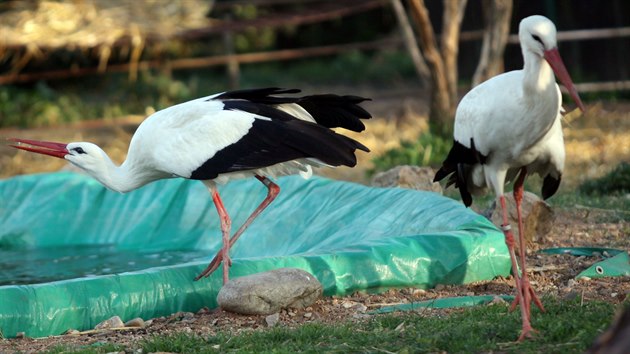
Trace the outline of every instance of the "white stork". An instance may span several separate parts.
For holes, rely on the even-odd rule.
[[[231,261],[228,250],[248,226],[277,196],[279,188],[270,178],[283,175],[299,173],[306,178],[312,173],[311,167],[344,165],[352,167],[356,165],[355,150],[370,151],[364,145],[328,128],[340,127],[359,132],[366,129],[361,120],[372,116],[358,104],[368,99],[362,97],[327,94],[294,97],[283,95],[298,93],[296,89],[265,88],[225,92],[179,104],[154,113],[141,123],[131,140],[126,160],[119,166],[113,163],[106,153],[96,145],[88,142],[73,142],[68,144],[22,139],[9,139],[15,148],[65,159],[85,171],[111,190],[123,193],[136,189],[156,180],[179,177],[203,181],[210,192],[220,218],[223,246],[208,266],[195,280],[210,274],[223,262],[223,282],[227,282]],[[268,195],[230,239],[231,220],[224,207],[216,186],[232,179],[254,176],[268,188]]]
[[[530,310],[531,300],[544,312],[542,304],[531,287],[527,275],[525,261],[525,243],[520,207],[523,191],[523,183],[527,174],[537,173],[543,178],[542,195],[545,199],[550,197],[558,190],[565,161],[565,155],[561,121],[562,97],[554,76],[554,72],[567,89],[579,108],[584,112],[584,107],[557,50],[555,25],[544,16],[531,16],[522,20],[519,27],[519,36],[525,68],[498,75],[475,87],[463,97],[456,111],[454,127],[454,144],[433,181],[439,181],[450,175],[447,186],[452,185],[459,189],[463,201],[467,207],[472,204],[472,195],[478,195],[485,192],[487,187],[491,188],[499,200],[503,213],[503,230],[511,258],[513,275],[516,281],[517,295],[512,305],[512,310],[520,303],[523,325],[520,340],[531,335]],[[521,277],[519,275],[514,248],[514,238],[510,229],[504,196],[504,184],[514,180],[514,195],[517,208],[519,233]]]

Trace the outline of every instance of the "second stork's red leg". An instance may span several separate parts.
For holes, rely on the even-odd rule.
[[[529,316],[530,311],[531,301],[534,301],[541,311],[545,311],[542,303],[531,286],[528,278],[526,264],[526,248],[527,246],[525,238],[525,234],[522,217],[522,212],[521,208],[524,190],[524,182],[527,172],[526,168],[523,166],[514,184],[514,191],[513,191],[517,213],[519,233],[519,252],[521,267],[521,286],[526,304],[527,311]]]
[[[514,277],[517,290],[514,302],[513,302],[510,311],[514,310],[517,305],[520,304],[521,314],[523,324],[522,325],[522,332],[519,341],[525,336],[529,336],[529,334],[533,329],[531,325],[527,307],[525,306],[525,302],[521,299],[523,295],[521,277],[520,279],[518,265],[515,253],[515,242],[509,221],[507,207],[504,195],[500,195],[499,200],[501,205],[503,216],[503,222],[502,229],[504,233],[505,239],[508,249],[512,265],[512,273]]]
[[[268,189],[267,196],[229,240],[224,246],[227,245],[227,252],[231,248],[236,241],[253,221],[277,196],[280,190],[279,186],[266,177],[257,175],[255,177],[265,185]],[[194,280],[198,280],[203,277],[206,277],[213,273],[219,266],[223,260],[221,254],[221,250],[212,260],[204,271],[201,272]]]

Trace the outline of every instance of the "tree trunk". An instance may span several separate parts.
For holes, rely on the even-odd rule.
[[[452,120],[452,110],[443,60],[438,50],[433,29],[430,20],[429,15],[423,0],[408,0],[411,12],[419,33],[419,43],[430,71],[432,84],[430,102],[429,121],[430,125],[439,132],[447,132]]]
[[[443,26],[441,41],[441,49],[444,62],[449,98],[452,106],[455,107],[458,100],[457,88],[458,74],[457,60],[458,54],[460,28],[467,0],[444,0]]]
[[[479,62],[473,77],[473,87],[504,71],[504,67],[503,56],[508,37],[513,5],[513,0],[483,0],[482,4],[485,26],[481,53]]]
[[[429,86],[430,82],[430,74],[429,69],[418,47],[416,38],[414,34],[413,30],[401,1],[402,0],[390,0],[391,5],[396,15],[404,42],[405,46],[411,57],[418,76],[423,87]]]

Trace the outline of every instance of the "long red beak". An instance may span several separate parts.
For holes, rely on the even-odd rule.
[[[67,144],[52,142],[32,140],[25,139],[9,138],[8,141],[15,143],[9,145],[15,148],[46,155],[53,156],[59,158],[63,158],[69,153],[66,147]]]
[[[584,106],[579,96],[576,88],[572,81],[562,60],[560,56],[559,52],[557,48],[553,48],[544,52],[544,58],[549,64],[553,70],[555,74],[566,88],[573,99],[582,112],[586,111],[585,110]]]

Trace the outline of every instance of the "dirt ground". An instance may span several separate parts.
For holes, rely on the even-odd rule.
[[[528,249],[528,265],[533,286],[539,295],[566,298],[580,297],[585,301],[597,299],[617,304],[630,296],[630,279],[624,278],[574,279],[577,274],[603,258],[539,254],[536,250],[552,247],[577,247],[582,246],[630,249],[630,223],[618,217],[619,213],[630,212],[576,207],[554,209],[556,216],[551,233]],[[567,154],[567,167],[562,189],[568,192],[583,180],[600,176],[614,168],[621,161],[630,161],[630,103],[591,103],[585,116],[568,116],[565,123]],[[104,342],[131,345],[149,336],[177,332],[193,333],[205,336],[224,330],[235,332],[269,327],[264,316],[245,316],[232,314],[219,310],[202,309],[197,313],[179,313],[163,318],[155,318],[144,328],[86,332],[38,339],[24,338],[0,340],[0,352],[22,351],[37,352],[56,345],[81,346]],[[296,326],[310,322],[338,323],[342,321],[360,321],[371,316],[367,312],[388,305],[461,295],[511,295],[515,288],[511,278],[454,286],[439,286],[431,290],[409,289],[390,290],[378,295],[358,294],[342,298],[322,298],[306,309],[281,311],[277,326]],[[423,109],[409,92],[368,106],[377,118],[370,123],[366,132],[357,137],[377,155],[398,144],[400,137],[411,139],[426,128]],[[101,144],[118,162],[123,160],[130,134],[141,117],[131,117],[113,124],[91,123],[61,128],[23,131],[13,130],[0,131],[0,139],[12,136],[63,141],[89,140]],[[17,174],[57,170],[64,167],[63,161],[19,152],[0,146],[0,175],[5,177]],[[328,176],[366,183],[364,170],[370,167],[369,156],[362,154],[358,169],[339,169]],[[424,314],[444,314],[443,310],[425,310]]]

